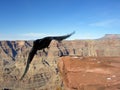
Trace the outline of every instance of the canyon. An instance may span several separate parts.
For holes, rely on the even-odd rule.
[[[61,43],[57,43],[59,42],[53,40],[50,44],[49,49],[45,49],[47,53],[45,53],[41,50],[37,51],[37,52],[24,79],[21,81],[19,80],[23,73],[25,68],[28,55],[33,44],[33,41],[26,41],[22,40],[14,41],[0,41],[0,89],[4,89],[7,88],[11,90],[115,90],[120,89],[120,73],[116,73],[120,70],[119,68],[120,62],[120,36],[118,33],[117,35],[111,34],[106,34],[105,36],[99,39],[89,40],[91,39],[85,40],[66,40]],[[115,78],[113,77],[118,78],[112,81],[111,78]],[[90,80],[93,80],[93,82],[90,82]],[[106,78],[107,81],[103,80]],[[93,79],[97,80],[98,82],[95,81]],[[103,70],[107,68],[107,70]],[[77,79],[75,78],[80,77]],[[70,65],[73,64],[73,66]],[[115,84],[113,85],[110,84]]]

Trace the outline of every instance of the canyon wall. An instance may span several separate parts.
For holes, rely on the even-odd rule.
[[[0,41],[0,88],[8,88],[14,90],[21,90],[22,87],[22,90],[34,90],[32,89],[39,90],[61,90],[64,88],[63,85],[61,78],[58,72],[58,68],[57,66],[59,58],[63,56],[71,56],[88,57],[92,57],[90,56],[97,57],[119,57],[120,55],[120,39],[116,38],[112,37],[114,38],[104,38],[93,40],[75,40],[63,41],[63,42],[58,44],[58,42],[53,40],[50,45],[48,50],[47,48],[46,50],[45,48],[46,52],[45,54],[42,50],[37,51],[37,52],[31,64],[28,72],[25,77],[22,81],[19,80],[23,73],[26,65],[26,61],[31,48],[33,44],[32,41]]]

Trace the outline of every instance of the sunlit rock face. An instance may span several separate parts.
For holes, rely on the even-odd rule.
[[[33,45],[33,41],[0,41],[0,89],[7,88],[15,90],[17,89],[20,90],[29,90],[37,89],[35,90],[63,90],[64,88],[63,82],[61,79],[59,71],[57,66],[59,59],[60,58],[64,56],[76,56],[75,59],[78,58],[77,56],[81,57],[79,58],[86,57],[119,57],[120,55],[120,39],[115,39],[111,38],[107,39],[103,38],[102,39],[90,40],[77,40],[63,41],[62,43],[58,44],[58,42],[53,40],[50,45],[48,50],[47,48],[46,50],[45,48],[46,52],[45,54],[42,50],[37,51],[37,53],[35,56],[25,77],[22,81],[19,81],[19,80],[23,73],[26,65],[27,58],[31,48]]]

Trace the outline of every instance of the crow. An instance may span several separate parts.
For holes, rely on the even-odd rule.
[[[75,31],[71,33],[66,35],[60,36],[51,36],[45,37],[41,39],[38,39],[33,42],[33,47],[32,47],[30,52],[28,56],[26,68],[25,66],[25,70],[20,80],[22,80],[26,74],[29,68],[29,66],[33,58],[37,51],[38,50],[44,50],[45,48],[49,48],[50,43],[52,40],[56,40],[56,41],[60,42],[65,39],[69,37],[75,33]]]

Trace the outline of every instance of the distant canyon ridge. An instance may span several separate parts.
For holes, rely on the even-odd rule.
[[[52,41],[51,45],[50,43],[50,48],[49,53],[51,57],[58,56],[67,55],[71,55],[88,56],[120,56],[120,34],[107,34],[103,37],[98,39],[93,40],[89,39],[91,40],[75,40],[63,41],[61,45],[59,45],[56,41]],[[17,60],[21,58],[22,59],[26,59],[31,48],[33,44],[33,41],[25,41],[21,40],[15,41],[11,41],[7,40],[9,41],[0,41],[0,59],[3,60],[13,60],[13,61]],[[42,52],[38,51],[39,54],[37,54],[38,58],[40,56],[41,58]]]

